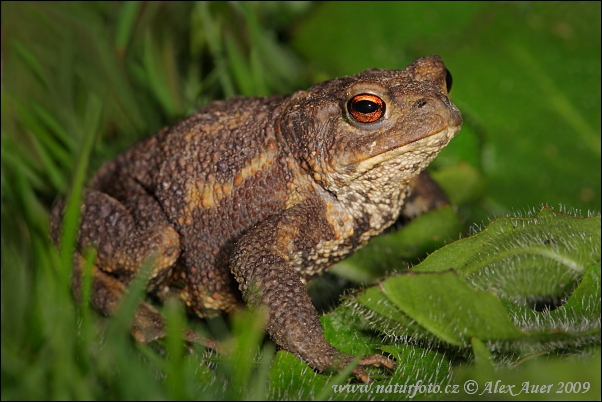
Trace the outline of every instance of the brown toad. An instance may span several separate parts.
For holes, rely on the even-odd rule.
[[[371,69],[354,76],[330,80],[291,95],[262,98],[239,98],[215,102],[170,128],[166,128],[107,163],[95,174],[84,197],[74,275],[74,293],[80,294],[80,251],[90,245],[98,251],[93,273],[92,304],[106,314],[112,313],[132,278],[150,257],[154,263],[146,291],[162,300],[176,293],[200,318],[231,311],[243,298],[250,307],[264,305],[268,312],[267,331],[280,348],[293,352],[316,370],[339,370],[354,358],[326,343],[318,316],[305,287],[305,282],[354,252],[401,217],[415,216],[417,209],[430,209],[445,200],[426,174],[419,174],[460,129],[462,116],[448,98],[451,77],[438,55],[420,59],[401,71]],[[163,336],[163,323],[160,314],[146,302],[141,304],[131,329],[137,341],[148,342]],[[365,366],[382,364],[393,368],[393,363],[382,355],[365,356],[352,373],[366,382]],[[59,201],[51,214],[53,239],[59,239],[62,205]],[[187,339],[195,341],[195,335],[187,331]]]

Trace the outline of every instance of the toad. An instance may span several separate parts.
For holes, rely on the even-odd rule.
[[[304,284],[358,249],[399,219],[406,219],[445,203],[445,197],[423,170],[460,129],[463,118],[448,98],[452,78],[438,55],[422,58],[400,71],[371,69],[353,76],[326,81],[288,96],[232,99],[214,102],[186,119],[142,141],[100,168],[85,190],[77,242],[73,285],[76,296],[81,294],[82,249],[92,246],[97,252],[92,274],[91,304],[107,315],[114,312],[128,285],[146,261],[153,261],[146,291],[161,301],[173,295],[182,299],[190,311],[203,318],[234,310],[243,300],[251,308],[267,308],[267,332],[281,348],[293,353],[318,371],[340,370],[355,358],[331,346],[323,337],[323,330]],[[151,304],[142,302],[132,323],[132,333],[139,342],[150,342],[165,335],[162,316]],[[360,380],[369,381],[366,367],[383,365],[392,369],[395,362],[382,355],[364,356],[352,372]],[[58,201],[51,214],[51,230],[55,243],[60,237],[63,203]],[[193,342],[200,338],[188,330],[185,337]]]

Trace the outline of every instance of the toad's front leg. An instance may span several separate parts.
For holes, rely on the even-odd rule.
[[[355,356],[339,351],[325,341],[317,312],[299,275],[293,267],[293,259],[298,265],[298,260],[332,230],[324,218],[323,209],[318,202],[306,201],[286,211],[282,215],[272,216],[248,232],[238,242],[231,261],[231,270],[239,283],[243,296],[249,307],[266,306],[268,310],[267,331],[275,342],[284,349],[297,355],[312,367],[320,371],[339,371],[351,362]],[[366,366],[385,366],[393,370],[394,362],[381,354],[363,357],[353,371],[354,376],[365,383],[370,380],[365,370]]]

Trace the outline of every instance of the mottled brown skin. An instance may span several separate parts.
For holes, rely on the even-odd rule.
[[[107,315],[113,312],[133,276],[150,257],[153,261],[152,274],[146,291],[162,300],[176,294],[201,318],[230,311],[243,300],[251,307],[266,306],[268,313],[267,332],[281,348],[291,351],[319,371],[339,370],[354,358],[326,343],[319,320],[305,287],[305,282],[358,249],[402,216],[411,217],[441,204],[446,199],[426,175],[417,176],[459,130],[463,119],[447,97],[447,70],[437,55],[420,59],[402,71],[371,69],[354,76],[327,81],[291,95],[266,98],[239,98],[216,102],[175,125],[138,144],[98,170],[85,194],[77,250],[93,245],[98,254],[93,273],[92,303]],[[131,329],[136,339],[145,343],[163,336],[162,318],[150,304],[142,303]],[[359,114],[348,102],[360,93],[385,104],[379,118],[372,122],[374,115]],[[368,381],[365,366],[382,364],[392,369],[393,363],[382,355],[365,356],[353,372],[358,379]],[[53,238],[59,239],[62,205],[58,203],[51,216]],[[79,296],[81,255],[77,253],[74,292]],[[187,340],[203,342],[195,333],[186,332]],[[412,188],[417,190],[408,198]]]

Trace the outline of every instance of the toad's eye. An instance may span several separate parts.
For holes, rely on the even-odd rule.
[[[384,115],[386,108],[385,102],[378,96],[371,94],[359,94],[350,99],[347,105],[348,111],[359,123],[372,123],[377,121]]]

